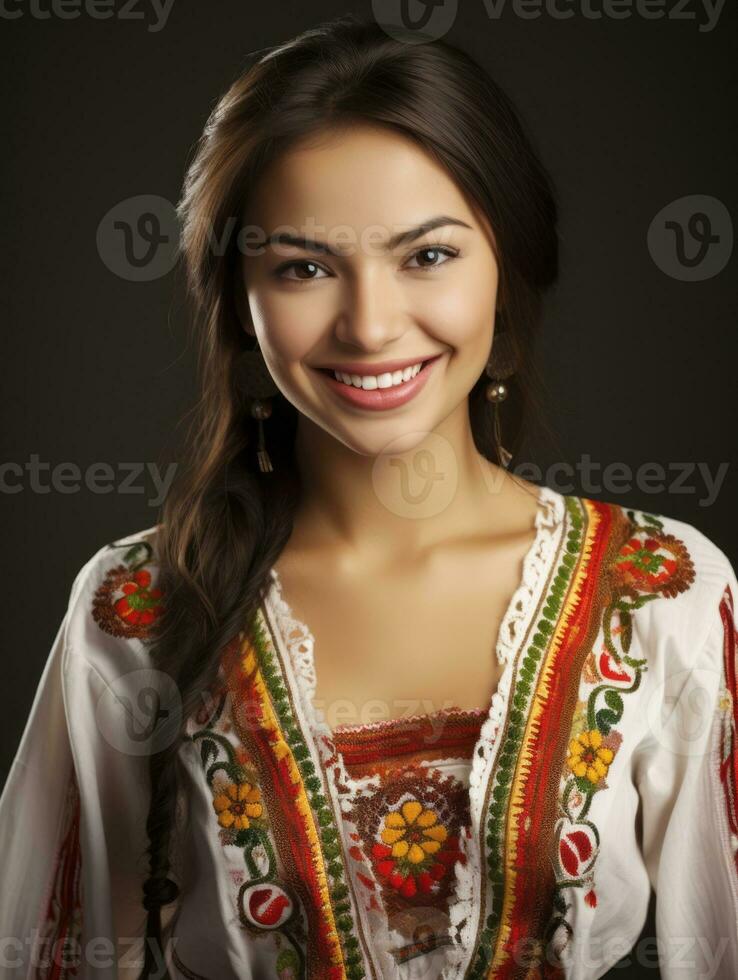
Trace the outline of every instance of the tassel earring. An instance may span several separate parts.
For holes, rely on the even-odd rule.
[[[515,373],[515,357],[508,330],[495,330],[490,357],[485,368],[485,373],[491,379],[485,390],[486,399],[494,406],[493,430],[499,461],[504,468],[508,467],[513,455],[502,445],[499,405],[507,398],[509,390],[505,380]]]
[[[273,471],[272,463],[266,447],[264,427],[264,421],[270,417],[272,412],[272,398],[279,391],[270,374],[257,341],[256,348],[244,352],[236,359],[234,370],[237,385],[246,403],[251,417],[257,421],[258,425],[256,457],[260,472],[264,473]]]

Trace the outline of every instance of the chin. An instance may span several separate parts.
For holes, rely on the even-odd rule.
[[[404,426],[396,426],[384,425],[381,435],[374,434],[372,438],[363,439],[354,434],[349,433],[334,436],[349,448],[360,455],[374,458],[384,455],[393,456],[411,452],[423,444],[433,430],[420,425],[409,423]]]

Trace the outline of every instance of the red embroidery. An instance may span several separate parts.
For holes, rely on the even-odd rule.
[[[163,591],[157,586],[152,587],[152,574],[148,566],[154,563],[153,550],[148,541],[140,541],[124,546],[128,549],[123,557],[123,563],[108,570],[102,583],[96,590],[92,605],[92,616],[102,630],[115,636],[129,638],[149,639],[155,625],[163,613]]]
[[[456,776],[441,773],[440,762],[451,758],[469,760],[488,712],[480,709],[469,711],[451,708],[424,715],[358,726],[339,726],[333,733],[334,748],[341,756],[348,773],[355,779],[365,775],[379,775],[377,790],[357,797],[350,807],[350,818],[356,825],[361,846],[351,846],[349,854],[374,872],[374,878],[359,872],[359,880],[367,887],[369,907],[379,909],[378,892],[391,925],[403,936],[404,942],[392,952],[398,964],[449,943],[448,928],[449,907],[454,887],[453,864],[466,859],[460,849],[460,836],[470,834],[469,796],[466,787]]]
[[[79,840],[80,798],[75,776],[73,771],[69,784],[63,823],[64,835],[57,853],[50,894],[46,907],[44,919],[40,926],[40,948],[36,952],[39,963],[34,974],[35,980],[65,980],[78,976],[82,929],[81,856]]]
[[[730,587],[726,586],[720,604],[720,613],[724,628],[723,658],[725,683],[729,700],[723,707],[725,712],[721,735],[719,776],[724,790],[725,803],[730,830],[733,837],[734,848],[738,834],[738,750],[736,744],[736,731],[738,731],[738,670],[733,598]],[[734,860],[738,872],[738,852],[734,852]]]

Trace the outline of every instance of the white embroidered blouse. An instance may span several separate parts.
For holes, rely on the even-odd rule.
[[[504,672],[486,713],[460,713],[414,717],[394,724],[330,730],[314,704],[313,636],[292,614],[275,570],[254,624],[226,647],[217,683],[185,724],[186,737],[177,754],[185,810],[172,873],[181,897],[164,911],[165,950],[171,978],[317,980],[434,980],[535,977],[595,980],[630,952],[644,925],[651,889],[655,890],[657,946],[643,955],[668,980],[738,977],[738,782],[735,573],[724,554],[691,524],[541,488],[534,540],[500,628],[495,654]],[[55,638],[0,803],[0,978],[137,978],[146,914],[140,901],[147,870],[148,758],[177,727],[177,685],[156,669],[155,624],[165,599],[156,583],[156,526],[102,547],[81,569],[72,586],[68,609]]]

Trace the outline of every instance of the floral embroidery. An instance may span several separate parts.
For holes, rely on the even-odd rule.
[[[614,751],[603,744],[603,734],[597,729],[593,729],[579,735],[570,742],[567,765],[577,778],[586,779],[595,786],[606,776],[610,764],[614,757]]]
[[[661,533],[651,533],[644,539],[634,536],[622,548],[614,563],[612,570],[613,580],[621,585],[623,590],[675,596],[689,585],[694,575],[693,565],[684,544],[673,536]],[[644,530],[660,531],[663,525],[650,515],[644,515],[649,524]]]
[[[600,842],[597,826],[587,817],[595,794],[604,790],[624,737],[617,727],[624,711],[624,695],[639,688],[646,661],[629,656],[635,612],[648,602],[685,592],[694,578],[694,566],[683,542],[666,533],[658,517],[579,497],[565,497],[566,519],[557,546],[558,556],[539,615],[527,625],[528,637],[520,647],[510,685],[509,706],[487,786],[483,824],[489,881],[467,977],[475,980],[503,974],[523,951],[529,968],[548,978],[564,976],[561,955],[573,936],[564,889],[580,886],[586,906],[597,906],[594,873]]]
[[[102,583],[96,591],[93,601],[92,616],[102,630],[116,636],[146,640],[152,635],[154,625],[160,618],[163,612],[163,591],[152,584],[152,573],[146,566],[153,562],[151,545],[146,540],[124,545],[128,549],[123,557],[123,564],[118,565],[108,571]],[[121,547],[116,544],[109,547]]]
[[[227,697],[219,681],[211,690],[208,702],[217,704],[214,709],[202,706],[194,716],[196,722],[205,722],[205,727],[194,731],[189,736],[193,743],[200,743],[201,762],[212,793],[212,805],[219,826],[221,845],[242,848],[247,878],[241,885],[236,902],[241,923],[248,928],[272,928],[285,922],[294,909],[294,902],[276,882],[276,858],[269,834],[267,817],[256,774],[243,747],[232,743],[223,732],[226,727],[227,716],[224,711]]]
[[[276,651],[261,619],[257,617],[253,625],[252,640],[245,640],[238,667],[230,676],[239,705],[235,712],[238,720],[254,739],[260,763],[268,766],[271,775],[269,789],[276,794],[275,807],[280,821],[279,838],[288,837],[286,852],[294,866],[299,852],[300,886],[309,888],[308,915],[313,949],[326,960],[326,980],[337,980],[344,977],[359,980],[365,975],[356,937],[348,887],[345,883],[339,832],[303,735],[292,711]],[[297,873],[299,867],[290,867],[289,875]],[[242,718],[242,708],[247,716]]]
[[[223,791],[218,792],[213,801],[213,805],[218,817],[219,824],[225,828],[233,827],[236,831],[246,830],[251,826],[251,822],[261,817],[263,813],[263,806],[261,800],[261,793],[259,787],[246,780],[239,783],[229,782]]]
[[[249,633],[241,632],[225,650],[218,679],[188,724],[193,742],[200,744],[201,762],[212,792],[212,805],[222,845],[242,848],[246,876],[233,871],[233,880],[240,885],[235,903],[242,927],[255,933],[273,931],[278,955],[274,964],[279,977],[300,979],[317,971],[328,980],[360,980],[365,974],[353,926],[349,890],[343,879],[340,840],[318,775],[296,718],[292,715],[277,653],[258,614]]]
[[[373,852],[384,859],[381,873],[387,874],[395,887],[407,880],[410,874],[418,874],[418,880],[423,890],[430,891],[431,883],[428,871],[432,856],[437,852],[448,835],[446,828],[438,822],[438,815],[431,809],[425,809],[417,799],[411,799],[403,803],[399,810],[393,810],[385,815],[383,828],[380,835],[384,845],[375,844]]]
[[[150,572],[146,569],[139,569],[133,573],[127,581],[121,586],[121,590],[124,594],[114,604],[115,611],[121,619],[130,624],[148,626],[161,615],[162,605],[161,601],[162,591],[157,588],[150,588],[152,577]]]
[[[554,912],[549,927],[553,936],[552,944],[559,958],[571,937],[571,925],[565,920],[569,908],[561,893],[561,888],[584,887],[584,902],[593,909],[598,903],[594,873],[600,842],[597,826],[587,818],[595,793],[607,788],[606,776],[622,743],[622,734],[616,729],[624,710],[623,696],[638,689],[647,666],[646,660],[629,657],[632,638],[632,613],[657,597],[674,597],[688,588],[694,578],[694,567],[685,545],[673,536],[663,533],[663,523],[653,515],[641,513],[642,523],[637,522],[635,511],[627,511],[631,535],[620,548],[609,568],[611,594],[603,614],[602,646],[597,657],[590,661],[586,683],[593,687],[586,701],[577,701],[559,798],[560,815],[555,833],[558,892],[554,899]]]
[[[452,873],[455,863],[467,861],[460,847],[460,834],[469,834],[469,797],[465,784],[452,773],[444,774],[443,768],[452,758],[468,760],[484,717],[484,711],[441,710],[435,724],[443,717],[443,729],[428,741],[431,720],[426,716],[384,722],[375,726],[343,726],[334,733],[334,750],[340,752],[348,773],[355,779],[359,773],[374,773],[374,782],[365,791],[346,802],[345,819],[357,829],[349,836],[358,843],[348,852],[364,869],[356,871],[357,880],[364,886],[367,909],[381,910],[403,942],[389,951],[398,964],[448,944],[449,904],[454,894],[455,881]],[[376,740],[383,744],[379,752]]]
[[[572,936],[567,888],[580,888],[585,909],[598,906],[595,878],[600,846],[599,832],[589,813],[596,793],[607,789],[623,742],[621,721],[628,694],[639,688],[648,662],[630,654],[637,611],[650,601],[676,596],[688,588],[695,574],[687,549],[656,517],[581,498],[566,498],[567,517],[542,599],[523,626],[527,635],[516,651],[507,704],[479,805],[479,845],[465,874],[483,875],[480,912],[459,961],[468,980],[514,974],[516,943],[521,943],[532,976],[562,977],[551,951],[559,957]],[[399,963],[454,941],[447,908],[455,888],[454,867],[464,863],[470,837],[469,796],[463,784],[419,756],[388,763],[386,744],[376,739],[356,754],[356,770],[345,752],[343,762],[354,778],[376,772],[341,808],[350,826],[343,841],[287,678],[282,648],[258,630],[253,641],[240,643],[229,689],[237,697],[233,713],[219,717],[225,700],[197,714],[201,758],[212,792],[213,819],[223,845],[243,851],[247,878],[239,891],[238,914],[245,928],[276,931],[276,973],[285,980],[304,976],[310,963],[330,979],[364,975],[358,937],[365,944],[367,933],[353,923],[352,897],[368,910],[386,913],[393,936],[407,940],[390,951]],[[727,728],[722,765],[727,793],[731,790],[732,743]],[[344,859],[351,869],[355,894],[347,888]],[[259,710],[249,710],[250,730],[242,719],[243,704]],[[267,844],[249,848],[258,835]]]

